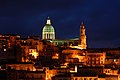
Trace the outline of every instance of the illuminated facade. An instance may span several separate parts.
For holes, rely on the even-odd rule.
[[[73,50],[75,49],[69,50],[71,49],[65,49],[67,50],[63,50],[62,53],[67,54],[66,59],[67,62],[75,62],[70,59],[75,59],[73,60],[78,59],[79,61],[80,62],[86,62],[86,55],[85,57],[86,54],[87,53],[81,50],[77,49]]]
[[[82,21],[82,24],[81,22],[80,30],[80,34],[79,38],[71,39],[59,40],[61,39],[55,39],[55,31],[52,25],[51,26],[51,22],[48,16],[47,22],[43,29],[42,34],[42,39],[45,40],[52,40],[50,41],[53,45],[58,46],[68,46],[72,48],[82,49],[86,49],[87,45],[86,42],[86,38],[85,27]]]
[[[43,48],[43,44],[39,37],[40,36],[28,36],[28,38],[20,38],[20,37],[19,35],[11,34],[3,34],[5,35],[0,35],[0,51],[1,51],[7,55],[3,55],[5,56],[3,57],[4,56],[0,57],[0,59],[17,59],[15,60],[22,62],[20,61],[25,62],[29,62],[29,60],[30,58],[28,57],[32,57],[32,59],[36,59],[39,53],[40,52],[41,52]],[[17,51],[17,55],[16,52],[14,49],[14,47]],[[13,52],[9,51],[12,50],[13,50]],[[13,55],[16,54],[16,56]]]
[[[86,41],[86,40],[85,27],[83,23],[82,21],[80,28],[80,36],[78,46],[69,46],[72,48],[82,49],[86,49],[87,46]]]
[[[85,31],[85,27],[83,23],[83,21],[80,27],[80,37],[79,41],[80,39],[79,43],[78,47],[79,46],[84,49],[86,49],[87,45],[86,44],[86,36]]]
[[[49,18],[48,18],[46,24],[43,29],[42,34],[42,40],[41,41],[39,36],[28,36],[28,38],[22,38],[18,35],[0,35],[0,64],[1,62],[0,69],[0,73],[3,69],[9,77],[9,73],[15,73],[16,79],[15,79],[8,77],[8,79],[13,80],[18,80],[19,78],[23,80],[29,79],[30,80],[79,80],[120,80],[120,49],[105,49],[85,48],[87,47],[86,40],[85,25],[84,27],[83,21],[80,27],[80,34],[79,38],[71,39],[55,39],[55,31],[53,27]],[[0,80],[4,80],[1,78],[0,76]],[[6,67],[3,66],[5,65]]]
[[[89,66],[104,66],[105,62],[106,54],[105,52],[87,52],[86,56],[87,55],[86,59],[87,58],[86,64]]]
[[[51,24],[51,20],[48,18],[50,17],[48,17],[46,25],[43,27],[42,34],[42,39],[53,39],[51,40],[55,39],[55,32],[54,28]]]

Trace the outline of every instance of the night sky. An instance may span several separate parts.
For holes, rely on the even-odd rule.
[[[107,47],[105,48],[112,47],[120,47],[120,0],[0,0],[0,33],[3,34],[18,34],[24,37],[30,35],[39,35],[41,38],[42,29],[46,22],[48,15],[50,18],[53,26],[54,26],[56,33],[56,38],[59,39],[67,39],[79,37],[79,28],[82,21],[84,21],[85,27],[86,27],[87,41],[88,47],[102,48]]]

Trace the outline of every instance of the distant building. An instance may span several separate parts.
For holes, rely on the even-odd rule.
[[[35,54],[38,53],[37,56],[43,49],[43,42],[41,41],[39,36],[28,36],[28,38],[21,38],[19,35],[15,34],[1,34],[0,37],[0,54],[1,52],[0,56],[0,60],[5,59],[13,59],[17,61],[27,62],[29,61],[28,59],[29,57],[27,56],[31,55],[33,56],[37,55]]]
[[[0,80],[120,80],[120,48],[111,48],[113,49],[105,48],[87,48],[85,26],[82,21],[80,28],[80,33],[79,38],[69,39],[56,39],[55,36],[55,30],[53,26],[51,24],[49,17],[48,17],[46,25],[43,27],[42,34],[42,39],[41,41],[39,36],[28,36],[28,38],[22,38],[18,35],[14,34],[3,34],[5,35],[0,34]]]
[[[43,27],[42,34],[42,39],[48,41],[46,42],[50,42],[52,45],[59,46],[68,46],[72,48],[82,49],[86,49],[87,48],[86,39],[85,26],[82,21],[82,24],[81,22],[80,31],[80,37],[79,38],[71,39],[63,39],[65,40],[59,39],[55,39],[55,30],[53,26],[52,27],[51,22],[49,18],[50,17],[48,17],[46,25]]]
[[[55,38],[55,32],[54,28],[51,24],[51,21],[49,17],[48,17],[46,25],[43,27],[42,34],[42,39],[50,39],[54,40]]]
[[[82,49],[86,49],[87,47],[86,38],[85,27],[83,22],[82,21],[80,28],[80,35],[79,42],[77,46],[69,46],[72,48]]]
[[[73,74],[72,79],[75,80],[99,80],[96,78],[98,78],[96,73],[92,72],[86,72],[88,71],[84,72]]]
[[[6,70],[9,69],[21,70],[25,70],[28,71],[26,70],[31,71],[36,71],[34,64],[31,62],[10,62],[12,63],[9,62],[5,64],[6,68]]]
[[[87,58],[86,56],[87,60],[86,64],[89,66],[104,66],[105,62],[106,54],[105,52],[99,52],[93,51],[95,52],[91,52],[88,51],[87,55],[86,53]]]
[[[0,70],[0,80],[46,80],[46,75],[44,71],[33,71],[19,70],[12,69],[8,70]]]
[[[68,74],[63,74],[55,75],[53,78],[52,76],[52,80],[73,80],[75,79],[71,79],[71,74],[67,73]]]
[[[86,62],[86,55],[85,51],[77,49],[65,49],[67,50],[63,50],[62,53],[64,53],[66,56],[66,61],[71,62],[71,58],[74,58],[75,60],[75,58],[79,60],[79,62]]]

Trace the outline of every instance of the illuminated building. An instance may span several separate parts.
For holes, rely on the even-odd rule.
[[[74,38],[72,39],[57,39],[50,41],[54,44],[53,45],[57,46],[66,47],[72,45],[76,46],[75,45],[77,46],[79,41],[79,38]]]
[[[80,37],[79,41],[80,39],[79,43],[78,47],[79,46],[84,49],[86,49],[87,45],[86,42],[86,38],[85,27],[83,23],[83,21],[80,28]]]
[[[28,38],[22,38],[21,39],[19,35],[0,35],[0,63],[4,61],[4,60],[8,60],[8,62],[10,62],[9,60],[13,63],[7,63],[5,69],[3,67],[3,65],[0,65],[1,70],[8,70],[9,68],[14,69],[13,75],[14,74],[16,74],[15,72],[19,71],[20,73],[16,73],[21,77],[23,71],[23,73],[25,72],[25,78],[34,79],[34,80],[38,79],[43,80],[51,80],[53,76],[54,80],[73,80],[100,80],[111,80],[109,79],[115,80],[119,80],[120,78],[120,48],[111,50],[107,49],[93,49],[87,48],[86,38],[85,27],[82,21],[80,28],[80,34],[79,38],[69,39],[55,39],[55,30],[51,23],[50,19],[48,17],[46,25],[43,27],[42,34],[42,40],[41,41],[39,36],[28,36]],[[99,76],[100,74],[104,74],[106,76]],[[16,59],[15,63],[12,62]],[[24,77],[23,77],[19,79],[23,79]],[[95,75],[92,74],[95,72]],[[3,55],[7,57],[3,57],[3,56]],[[13,79],[11,80],[15,80],[17,79]],[[9,73],[12,73],[12,69],[11,72]],[[20,77],[18,76],[15,78]],[[116,78],[118,77],[119,79]]]
[[[37,53],[36,49],[29,49],[29,54],[32,55],[36,60],[38,56],[38,51]]]
[[[86,49],[87,46],[86,41],[85,27],[82,21],[82,24],[81,22],[80,31],[80,37],[79,38],[71,39],[63,39],[65,40],[59,39],[55,39],[55,31],[52,25],[51,26],[51,22],[49,18],[50,17],[48,17],[46,25],[43,27],[42,34],[42,39],[48,41],[52,44],[56,46],[68,46],[72,48],[82,49]]]
[[[11,63],[7,63],[6,65],[6,69],[10,69],[21,70],[25,70],[32,71],[36,71],[34,64],[30,62],[13,62]]]
[[[0,55],[0,60],[5,59],[11,59],[17,61],[21,61],[22,56],[21,55],[21,51],[22,53],[21,49],[22,50],[20,46],[18,45],[20,38],[20,36],[16,34],[1,34],[0,37],[0,52],[3,53],[5,53]]]
[[[79,61],[80,62],[86,62],[86,54],[83,50],[75,49],[68,49],[64,50],[61,52],[67,55],[66,57],[66,61],[71,62],[71,58],[74,58],[75,61],[76,57]]]
[[[42,39],[55,39],[55,32],[54,28],[51,24],[51,20],[48,18],[50,17],[48,17],[46,25],[43,27],[42,34]]]
[[[53,78],[52,76],[52,80],[73,80],[75,79],[71,79],[71,74],[67,73],[68,74],[63,74],[55,75]]]
[[[87,56],[87,60],[86,64],[89,66],[104,66],[105,62],[106,54],[105,52],[97,52],[93,51],[95,52],[89,52],[85,55]]]
[[[77,46],[72,46],[72,45],[69,47],[73,48],[82,49],[86,49],[87,47],[86,40],[85,27],[82,21],[80,28],[80,35],[79,42]]]
[[[59,55],[60,54],[56,53],[52,56],[52,59],[59,59]]]
[[[77,73],[73,75],[72,79],[75,80],[99,80],[96,78],[98,78],[96,73],[90,72],[84,72],[80,73]]]
[[[20,43],[20,45],[23,50],[21,51],[23,51],[22,55],[23,53],[22,62],[29,62],[29,59],[31,59],[27,56],[31,55],[35,58],[37,58],[38,55],[41,50],[42,52],[43,47],[43,43],[42,42],[38,36],[28,36],[28,38],[23,38],[19,41]]]
[[[117,75],[119,70],[117,69],[119,68],[114,68],[106,67],[105,65],[104,72],[106,75]]]
[[[0,75],[1,73],[0,78],[0,80],[47,80],[45,78],[46,76],[45,71],[34,71],[24,70],[20,70],[10,69],[10,68],[6,70],[0,70]],[[24,65],[25,65],[25,64],[24,63]]]
[[[6,47],[9,48],[15,44],[19,42],[16,40],[20,40],[20,36],[16,34],[3,34],[1,35],[0,36],[0,48]]]
[[[28,38],[20,38],[20,36],[15,34],[2,34],[4,35],[0,35],[0,51],[1,51],[6,54],[3,55],[2,53],[0,59],[14,59],[21,62],[22,60],[22,62],[26,62],[30,61],[27,59],[30,57],[28,57],[30,54],[33,56],[36,55],[38,56],[39,52],[42,51],[43,47],[42,41],[41,41],[39,36],[28,36]],[[32,54],[31,54],[31,50],[32,50]],[[34,53],[33,51],[34,49]]]

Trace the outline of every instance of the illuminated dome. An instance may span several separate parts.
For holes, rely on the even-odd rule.
[[[51,24],[51,22],[49,18],[50,17],[48,17],[46,25],[43,27],[42,34],[42,39],[55,39],[55,32],[54,28]]]

